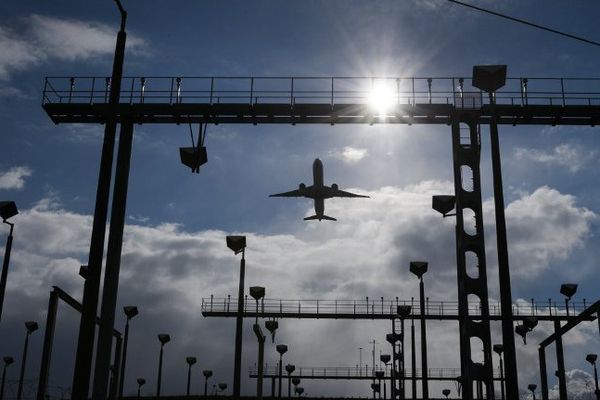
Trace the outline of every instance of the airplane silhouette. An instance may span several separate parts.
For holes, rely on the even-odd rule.
[[[338,189],[338,185],[334,182],[330,187],[323,184],[323,164],[318,158],[313,161],[313,185],[307,187],[304,183],[300,183],[297,190],[270,195],[269,197],[304,197],[314,199],[314,203],[315,215],[303,219],[306,220],[326,220],[337,221],[337,219],[324,214],[324,200],[335,197],[358,198],[369,198],[369,196],[355,194]]]

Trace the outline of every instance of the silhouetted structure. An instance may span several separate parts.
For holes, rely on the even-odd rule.
[[[17,396],[17,400],[21,400],[23,391],[23,382],[26,368],[27,352],[28,350],[29,336],[38,329],[38,324],[34,320],[25,322],[26,331],[26,335],[22,357],[21,366]]]
[[[187,381],[186,390],[186,396],[190,396],[191,373],[192,364],[193,365],[197,362],[196,357],[188,357],[186,358],[186,362],[188,365]]]
[[[13,238],[14,223],[9,222],[8,219],[18,214],[18,211],[15,202],[11,201],[0,201],[0,217],[4,223],[10,226],[9,235],[8,233],[4,254],[2,270],[0,278],[0,319],[1,321],[4,298],[6,287],[8,271],[12,246]]]
[[[137,306],[125,306],[123,309],[126,316],[126,323],[123,342],[123,351],[122,360],[120,364],[120,371],[119,388],[118,395],[119,399],[123,397],[123,393],[125,378],[125,374],[127,353],[128,343],[129,329],[129,325],[130,321],[133,317],[137,316],[139,312]]]
[[[4,400],[4,393],[6,377],[6,371],[7,369],[14,361],[13,357],[8,356],[4,356],[3,359],[4,363],[2,375],[2,379],[0,389],[0,400]]]
[[[164,345],[171,341],[170,335],[166,334],[158,334],[158,338],[160,343],[160,349],[159,358],[158,371],[157,382],[156,397],[160,399],[161,392],[162,374],[163,352]]]
[[[236,318],[235,344],[234,357],[233,397],[240,397],[241,362],[242,352],[242,343],[243,337],[242,333],[243,325],[243,310],[239,309]],[[238,292],[238,304],[243,304],[244,298],[245,259],[246,236],[227,236],[226,239],[227,246],[236,254],[241,253],[242,255],[240,262],[240,274]]]

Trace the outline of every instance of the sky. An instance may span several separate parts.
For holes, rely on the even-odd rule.
[[[226,234],[247,235],[246,286],[262,285],[271,299],[346,299],[418,297],[418,280],[407,270],[411,260],[427,260],[426,291],[432,301],[457,300],[453,218],[442,219],[430,206],[432,195],[453,193],[450,128],[443,125],[210,125],[207,130],[208,164],[195,175],[179,163],[178,147],[191,146],[187,125],[135,125],[118,306],[137,305],[141,311],[131,324],[125,394],[135,394],[137,377],[147,378],[143,393],[154,394],[159,347],[157,333],[171,333],[172,341],[165,348],[163,394],[181,394],[185,392],[186,355],[199,358],[193,370],[192,393],[202,391],[201,369],[213,369],[214,381],[232,385],[234,319],[203,318],[199,308],[204,297],[223,298],[237,291],[239,259],[225,245]],[[477,64],[507,64],[509,77],[596,77],[600,56],[596,47],[476,12],[442,0],[199,1],[122,1],[129,14],[125,76],[317,76],[468,77]],[[15,200],[21,213],[14,218],[15,237],[0,332],[0,354],[20,358],[26,320],[37,320],[42,328],[31,337],[26,377],[37,380],[48,296],[54,284],[80,300],[83,285],[78,266],[87,263],[103,129],[100,125],[53,124],[40,105],[45,76],[109,76],[119,17],[114,3],[108,0],[42,2],[27,0],[0,5],[0,200]],[[578,282],[577,302],[598,300],[599,212],[599,150],[596,127],[500,126],[500,135],[513,296],[515,302],[561,300],[560,283]],[[390,352],[384,340],[390,324],[376,321],[282,320],[275,341],[290,345],[284,361],[300,366],[356,366],[362,346],[363,364],[370,360],[370,341],[377,340],[377,351]],[[475,4],[598,41],[599,2],[591,0],[564,3],[556,0],[470,0]],[[302,221],[313,212],[310,200],[268,198],[269,194],[295,189],[301,181],[310,185],[312,160],[323,160],[326,183],[369,195],[371,199],[334,199],[326,202],[326,213],[339,221]],[[571,393],[587,399],[592,377],[584,354],[599,351],[598,325],[584,324],[563,339]],[[50,381],[54,393],[71,385],[79,315],[62,305],[59,312]],[[483,126],[481,170],[490,302],[499,299],[489,135]],[[459,368],[457,324],[451,322],[428,323],[430,368]],[[552,325],[540,322],[524,344],[516,337],[520,389],[539,381],[536,344],[552,333]],[[368,383],[308,381],[302,383],[310,395],[368,396]],[[256,343],[248,319],[244,326],[243,372],[256,363]],[[275,344],[267,343],[265,359],[271,366],[276,362]],[[242,393],[253,393],[256,384],[243,373]],[[501,341],[500,324],[492,323],[492,343]],[[9,369],[8,379],[17,380],[19,361]],[[123,330],[125,317],[119,310],[115,328]],[[430,393],[439,393],[447,386],[431,383]],[[5,242],[8,228],[0,230],[0,244]],[[548,357],[548,372],[556,369],[552,357]],[[549,372],[550,387],[557,383]]]

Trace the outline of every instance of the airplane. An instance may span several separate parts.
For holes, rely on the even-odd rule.
[[[314,203],[315,215],[304,218],[304,220],[326,220],[337,221],[337,219],[324,214],[324,200],[335,197],[358,198],[369,198],[369,196],[355,194],[338,189],[338,185],[334,182],[330,187],[323,184],[323,165],[320,159],[316,158],[313,163],[313,185],[307,187],[304,183],[300,183],[297,190],[270,195],[269,197],[304,197],[314,199]]]

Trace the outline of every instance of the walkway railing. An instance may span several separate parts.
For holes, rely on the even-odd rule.
[[[399,305],[411,305],[411,315],[420,316],[420,311],[418,299],[404,300],[396,299],[386,299],[381,297],[376,299],[367,298],[356,300],[287,299],[262,299],[259,303],[258,313],[312,314],[329,315],[337,314],[354,315],[394,315]],[[519,301],[513,305],[512,310],[514,316],[539,316],[568,315],[563,301],[535,301]],[[212,297],[202,299],[201,309],[202,313],[237,313],[237,299],[230,296],[223,298]],[[428,316],[445,316],[458,314],[458,301],[434,301],[427,299],[425,311]],[[569,303],[569,315],[575,316],[584,310],[591,304],[584,299],[583,301],[574,301]],[[245,312],[256,313],[256,302],[246,295],[243,307]],[[489,302],[490,316],[501,316],[500,302]],[[481,315],[480,304],[472,301],[468,306],[469,315]]]
[[[360,378],[364,378],[368,379],[373,377],[372,367],[368,365],[357,366],[331,366],[325,367],[321,366],[317,367],[297,367],[291,376],[294,376],[307,378],[314,377],[318,379],[337,378],[341,379],[348,378],[352,379]],[[455,379],[462,374],[459,368],[428,368],[428,378],[433,379]],[[277,365],[273,365],[265,364],[263,371],[265,377],[279,376]],[[256,367],[251,367],[248,371],[250,377],[256,377],[258,373]],[[413,377],[413,369],[407,368],[404,375],[407,379]],[[423,377],[422,369],[414,369],[414,377],[419,378]],[[378,367],[376,370],[383,371],[386,378],[390,378],[390,371]],[[494,370],[494,378],[500,378],[500,374],[499,370]],[[287,373],[284,369],[283,376],[287,378]]]
[[[282,104],[292,106],[300,104],[370,104],[375,108],[395,105],[450,104],[460,108],[478,108],[489,103],[488,96],[472,86],[471,78],[451,77],[432,78],[420,77],[124,77],[120,95],[121,103],[138,104],[144,103],[165,104]],[[504,105],[541,105],[564,106],[573,105],[600,106],[600,78],[508,78],[505,86],[496,93],[496,103]],[[44,84],[42,104],[108,104],[111,81],[109,77],[46,77]]]

